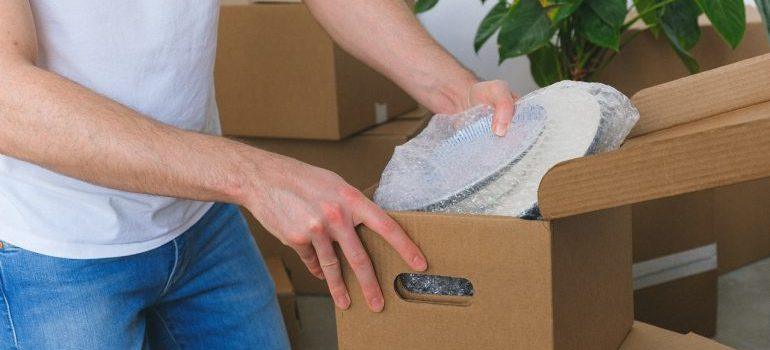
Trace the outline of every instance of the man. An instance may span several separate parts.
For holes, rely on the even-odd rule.
[[[236,205],[245,207],[272,233],[296,251],[314,275],[327,281],[336,306],[345,309],[351,304],[332,243],[337,241],[354,270],[370,309],[382,311],[383,299],[370,262],[353,228],[362,222],[380,234],[414,270],[425,270],[427,260],[396,223],[360,193],[331,172],[219,137],[218,118],[212,85],[218,10],[217,0],[5,0],[0,2],[0,279],[2,290],[0,339],[4,348],[41,349],[207,348],[284,348],[288,347],[270,278]],[[513,97],[503,82],[480,82],[430,39],[401,1],[305,0],[315,16],[341,46],[386,75],[434,112],[455,113],[480,102],[496,107],[494,132],[502,136],[513,114]]]

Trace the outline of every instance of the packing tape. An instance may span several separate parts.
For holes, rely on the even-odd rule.
[[[717,269],[717,243],[707,245],[642,262],[633,264],[633,282],[634,290],[642,289],[647,287],[662,284],[671,281]]]
[[[376,124],[381,124],[387,121],[388,119],[388,107],[387,103],[379,103],[375,102],[375,120]]]

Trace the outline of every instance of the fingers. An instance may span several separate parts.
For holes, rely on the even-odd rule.
[[[364,296],[370,309],[375,312],[381,312],[384,306],[384,301],[382,293],[370,259],[359,239],[352,226],[348,225],[335,228],[335,239],[339,244],[361,287]]]
[[[362,195],[354,205],[355,211],[353,215],[356,223],[362,223],[377,233],[390,244],[407,264],[413,269],[417,271],[425,271],[427,268],[427,262],[424,256],[420,250],[397,223],[385,212],[378,206]]]
[[[332,244],[330,237],[326,235],[315,235],[313,238],[313,245],[317,253],[321,268],[325,277],[333,300],[336,306],[342,309],[347,309],[350,305],[350,298],[341,273],[340,263]]]
[[[508,88],[507,84],[496,84],[493,91],[491,91],[492,97],[491,99],[495,110],[492,123],[493,131],[497,136],[504,136],[507,132],[510,123],[513,117],[515,108],[514,101],[514,97]]]
[[[292,247],[306,266],[311,273],[317,278],[323,280],[325,279],[315,250],[312,245],[308,244],[309,245],[294,246]]]

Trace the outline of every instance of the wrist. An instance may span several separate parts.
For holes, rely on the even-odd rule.
[[[270,153],[261,150],[238,142],[233,142],[232,153],[229,162],[231,166],[230,170],[223,176],[226,180],[221,183],[220,191],[223,195],[226,202],[237,204],[248,208],[251,204],[260,202],[266,195],[267,183],[271,180],[267,177],[271,172],[265,169],[275,167],[276,160],[270,157]]]
[[[479,82],[478,78],[468,71],[464,71],[455,75],[450,79],[435,81],[429,91],[433,94],[429,99],[430,103],[425,105],[433,111],[438,113],[453,114],[461,112],[471,107],[470,102],[470,90],[473,85]]]

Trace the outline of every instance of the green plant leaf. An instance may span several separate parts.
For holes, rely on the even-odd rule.
[[[494,6],[481,22],[475,36],[474,43],[474,49],[477,53],[484,44],[501,26],[505,17],[508,12],[508,5],[505,0],[501,0]]]
[[[652,33],[656,38],[659,34],[659,11],[653,10],[648,12],[649,9],[657,4],[657,0],[634,0],[634,6],[636,10],[641,16],[642,21],[649,27]]]
[[[766,28],[766,31],[768,35],[768,40],[770,40],[770,0],[755,0],[758,9]]]
[[[698,4],[705,13],[711,22],[714,28],[727,43],[733,48],[737,47],[744,36],[746,19],[745,12],[745,6],[743,0],[697,0]]]
[[[553,23],[557,23],[565,19],[574,13],[579,7],[583,2],[583,0],[539,0],[542,6],[547,9],[547,14]]]
[[[699,72],[699,65],[690,52],[690,51],[700,38],[700,29],[697,19],[701,12],[701,10],[693,0],[678,0],[666,6],[661,17],[661,28],[672,47],[676,53],[691,73]]]
[[[613,28],[620,28],[627,14],[626,1],[624,0],[586,0],[586,4],[605,22]]]
[[[527,55],[530,62],[530,68],[531,74],[537,84],[541,87],[547,86],[564,79],[563,77],[559,54],[555,46],[550,43]]]
[[[439,0],[417,0],[414,7],[414,13],[421,13],[427,11],[431,9],[437,4]]]
[[[546,14],[546,10],[541,6],[538,0],[518,0],[508,11],[503,21],[498,38],[500,62],[508,58],[524,55],[533,52],[548,42],[556,31]]]
[[[594,44],[603,47],[609,48],[617,51],[619,50],[620,36],[621,32],[619,27],[614,27],[605,21],[595,12],[591,6],[585,4],[578,9],[577,16],[579,20],[576,27],[579,33],[589,41]]]

